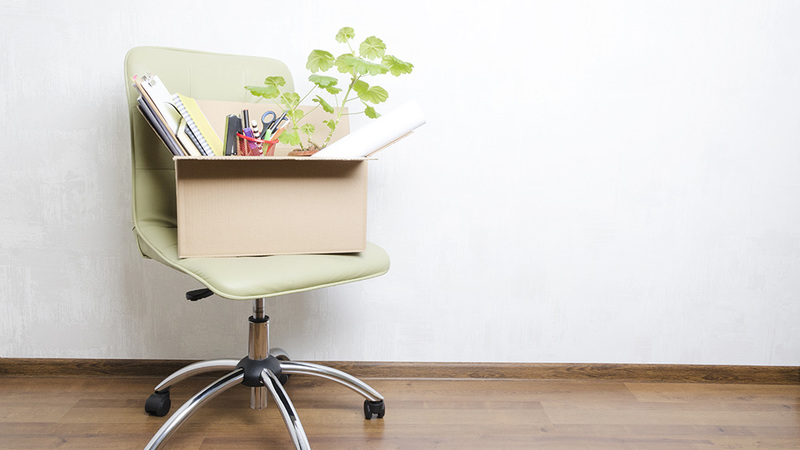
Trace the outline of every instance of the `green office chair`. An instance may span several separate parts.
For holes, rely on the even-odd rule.
[[[206,287],[187,293],[187,299],[194,300],[213,294],[232,300],[253,300],[255,313],[249,319],[249,342],[247,356],[240,360],[217,360],[194,363],[172,374],[155,387],[155,392],[146,400],[145,409],[148,414],[164,417],[170,409],[169,387],[191,376],[207,372],[225,370],[229,372],[191,398],[170,417],[147,445],[147,449],[159,448],[178,427],[210,399],[238,383],[251,387],[251,408],[265,409],[268,391],[279,408],[296,449],[309,448],[307,438],[296,412],[282,385],[291,374],[314,375],[343,384],[364,397],[364,411],[366,419],[382,418],[385,412],[383,397],[367,384],[341,371],[316,364],[292,361],[279,349],[270,350],[268,336],[268,318],[264,311],[265,298],[316,289],[380,276],[389,270],[389,257],[383,249],[369,242],[363,252],[353,254],[218,258],[178,258],[177,251],[175,177],[172,157],[137,109],[138,92],[131,82],[133,75],[157,74],[169,89],[197,99],[257,102],[243,87],[262,83],[266,76],[280,75],[287,79],[287,89],[293,89],[292,77],[285,64],[270,58],[227,55],[158,47],[138,47],[129,51],[125,60],[125,76],[131,129],[134,233],[142,255],[193,277]]]

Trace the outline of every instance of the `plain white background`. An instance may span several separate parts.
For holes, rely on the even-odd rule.
[[[246,351],[246,319],[252,305],[213,297],[195,305],[182,299],[184,292],[201,286],[189,278],[138,255],[131,231],[129,133],[122,68],[126,51],[137,45],[157,45],[280,58],[289,65],[300,88],[308,86],[304,59],[314,47],[342,51],[333,38],[340,26],[353,26],[359,39],[377,34],[395,55],[416,65],[412,75],[379,83],[391,93],[383,111],[412,98],[421,104],[429,121],[417,133],[385,151],[370,168],[369,239],[388,249],[394,265],[387,276],[360,283],[267,301],[274,345],[284,347],[295,359],[330,360],[568,362],[800,365],[800,27],[800,3],[788,1],[407,1],[390,3],[361,1],[4,1],[0,1],[0,189],[0,357],[203,358],[243,356]]]

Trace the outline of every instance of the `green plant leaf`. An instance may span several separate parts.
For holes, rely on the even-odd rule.
[[[372,86],[367,90],[362,92],[358,92],[358,96],[361,100],[375,104],[383,102],[388,99],[388,92],[383,88],[379,86]]]
[[[365,115],[370,118],[373,119],[380,117],[380,114],[375,111],[374,107],[365,105],[366,107],[364,111]]]
[[[288,109],[292,110],[296,108],[299,104],[300,98],[299,94],[292,92],[288,92],[290,93],[285,93],[280,96],[281,101],[284,106]]]
[[[350,27],[342,27],[338,32],[336,36],[336,41],[342,43],[346,43],[350,39],[355,37],[354,29]]]
[[[331,132],[333,132],[336,128],[336,121],[332,119],[328,120],[323,121],[323,123],[327,125]]]
[[[326,100],[319,96],[316,96],[316,98],[311,100],[313,101],[320,104],[325,112],[332,114],[334,113],[334,109],[333,108]]]
[[[284,144],[289,145],[295,146],[296,145],[300,145],[301,140],[299,135],[297,131],[295,130],[288,132],[283,132],[279,137],[279,141]]]
[[[304,124],[301,128],[300,126],[300,131],[309,136],[313,135],[315,131],[315,126],[312,124]]]
[[[385,66],[379,63],[375,63],[361,60],[361,64],[355,66],[356,71],[361,74],[378,75],[387,73],[389,69]]]
[[[361,44],[359,48],[359,52],[362,57],[370,59],[375,59],[384,57],[386,47],[385,43],[380,39],[374,36],[370,36],[364,40]]]
[[[361,100],[376,104],[387,100],[388,96],[388,92],[383,88],[379,86],[371,86],[362,80],[357,80],[353,82],[353,89]]]
[[[338,79],[334,77],[315,74],[309,76],[308,80],[314,84],[318,87],[323,89],[329,86],[336,86],[338,82]]]
[[[301,120],[302,120],[305,115],[303,111],[298,109],[294,110],[290,110],[286,112],[286,116],[294,123],[296,124]]]
[[[331,53],[323,50],[313,50],[308,57],[306,68],[310,70],[313,74],[320,71],[326,71],[334,66],[335,59]]]
[[[354,73],[361,75],[377,75],[387,73],[390,69],[383,64],[369,61],[348,54],[346,55],[341,55],[337,61],[338,70],[342,73]]]
[[[353,73],[353,66],[351,58],[355,58],[352,53],[344,53],[346,54],[339,55],[336,59],[334,63],[340,73]]]
[[[366,92],[369,88],[370,87],[368,83],[362,80],[355,80],[352,84],[352,89],[358,94],[363,93],[361,92]]]
[[[318,87],[325,90],[331,94],[335,95],[342,91],[336,86],[339,80],[333,77],[321,75],[313,74],[309,76],[309,80],[313,83]]]
[[[269,85],[270,86],[244,86],[252,95],[270,99],[276,98],[280,93],[279,89],[277,87]]]
[[[388,67],[391,74],[395,76],[399,76],[403,74],[410,74],[414,68],[413,64],[403,61],[393,56],[389,55],[385,55],[382,59],[382,64]]]
[[[273,86],[277,87],[284,86],[285,84],[285,80],[283,77],[279,76],[270,76],[265,79],[264,84],[268,86]]]

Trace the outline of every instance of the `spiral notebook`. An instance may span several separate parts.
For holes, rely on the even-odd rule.
[[[221,140],[196,102],[193,98],[177,93],[172,96],[172,102],[186,122],[188,132],[196,143],[200,152],[205,156],[223,156],[223,146]]]

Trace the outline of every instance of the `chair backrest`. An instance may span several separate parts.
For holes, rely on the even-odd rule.
[[[251,95],[243,86],[250,85],[261,85],[267,76],[283,76],[286,80],[286,90],[293,90],[293,83],[290,72],[285,64],[272,58],[219,54],[172,48],[154,47],[136,47],[129,51],[125,59],[125,81],[127,89],[131,136],[133,191],[133,210],[134,226],[138,229],[148,226],[176,227],[175,184],[174,167],[171,154],[147,123],[137,109],[138,91],[132,85],[133,76],[151,73],[158,76],[171,93],[177,92],[201,100],[220,100],[244,102],[258,102],[262,100]]]

